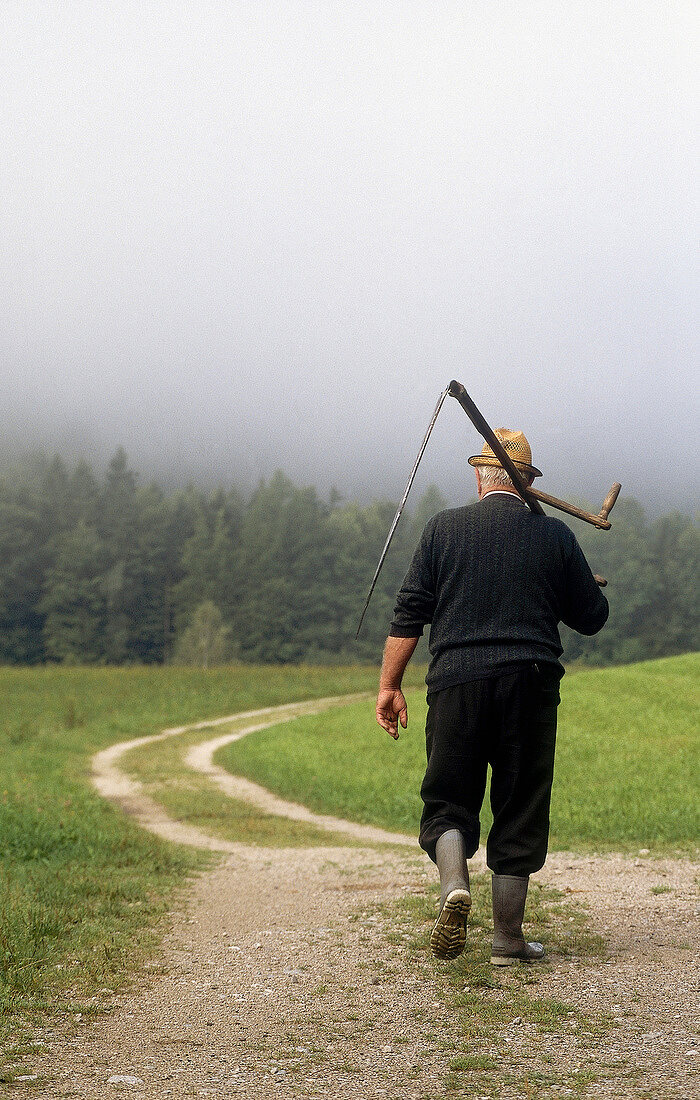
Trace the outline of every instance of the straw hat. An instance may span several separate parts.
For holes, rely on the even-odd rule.
[[[532,455],[530,446],[524,434],[520,431],[513,431],[506,428],[497,428],[494,433],[502,444],[506,453],[511,459],[517,469],[537,477],[542,475],[541,471],[532,465]],[[481,454],[468,458],[469,464],[476,467],[487,466],[502,467],[488,443],[484,443]]]

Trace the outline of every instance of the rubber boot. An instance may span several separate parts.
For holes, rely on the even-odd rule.
[[[453,829],[442,834],[437,841],[435,853],[437,866],[440,874],[441,888],[440,911],[431,935],[430,943],[433,954],[440,959],[454,959],[462,953],[466,944],[467,921],[471,905],[471,899],[464,837],[459,830]]]
[[[494,934],[491,963],[500,966],[509,965],[518,960],[530,962],[540,960],[544,954],[543,945],[537,942],[526,942],[522,932],[522,924],[529,881],[529,877],[523,877],[493,874],[492,883],[492,896],[494,927]]]

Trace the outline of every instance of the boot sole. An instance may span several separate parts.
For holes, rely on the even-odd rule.
[[[438,959],[450,960],[456,958],[464,951],[467,935],[467,923],[471,905],[471,895],[467,889],[456,889],[450,892],[436,921],[430,937],[430,945],[433,953]]]
[[[502,955],[492,955],[490,959],[491,965],[498,966],[508,966],[519,962],[523,962],[529,964],[541,962],[545,955],[535,956],[513,955],[512,956]]]
[[[518,956],[491,956],[490,963],[495,966],[509,966],[519,962],[529,962],[533,960],[524,959]]]

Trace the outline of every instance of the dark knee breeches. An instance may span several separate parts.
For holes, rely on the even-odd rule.
[[[507,674],[457,685],[429,694],[426,733],[428,764],[421,791],[424,804],[420,832],[420,844],[434,862],[436,841],[444,831],[457,828],[464,835],[470,857],[479,846],[480,823],[479,817],[486,787],[487,765],[491,766],[491,806],[494,820],[487,842],[487,864],[495,874],[526,876],[541,868],[546,858],[549,829],[549,811],[554,762],[559,685],[556,673],[541,671],[534,663]]]

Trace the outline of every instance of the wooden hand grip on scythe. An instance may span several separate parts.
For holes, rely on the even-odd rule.
[[[611,527],[608,516],[616,501],[621,488],[621,483],[614,483],[604,501],[600,514],[594,515],[566,502],[537,490],[526,484],[520,472],[509,457],[502,444],[461,384],[453,379],[446,390],[441,393],[408,480],[401,502],[393,520],[361,614],[356,634],[357,639],[380,572],[407,499],[421,459],[445,398],[448,394],[456,399],[509,475],[517,492],[533,513],[544,515],[540,501],[587,522],[605,531]],[[607,586],[607,580],[594,574],[595,581],[602,587]]]

